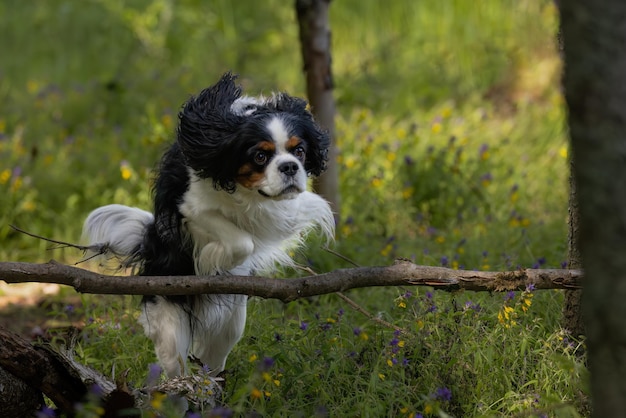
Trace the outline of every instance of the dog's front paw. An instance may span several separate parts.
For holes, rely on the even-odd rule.
[[[234,243],[212,242],[205,245],[200,252],[198,259],[198,273],[203,274],[209,274],[227,271],[242,264],[252,253],[254,249],[254,245],[251,239],[247,239]]]

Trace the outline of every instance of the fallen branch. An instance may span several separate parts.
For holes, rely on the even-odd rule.
[[[148,408],[152,394],[158,392],[173,396],[186,398],[189,404],[199,411],[212,409],[217,405],[222,393],[221,378],[213,378],[202,370],[189,376],[178,377],[160,382],[153,382],[147,387],[132,389],[128,387],[124,376],[114,383],[96,371],[76,361],[71,348],[54,348],[50,345],[39,343],[34,344],[18,335],[0,327],[0,391],[5,397],[0,399],[3,416],[33,416],[43,405],[42,393],[46,395],[65,416],[75,416],[77,403],[91,401],[85,397],[90,390],[99,396],[104,412],[103,416],[117,416],[140,417],[139,409]],[[22,386],[26,388],[20,394],[8,391]],[[95,385],[98,391],[92,391]]]
[[[406,260],[399,260],[391,266],[341,269],[318,275],[285,280],[250,276],[115,276],[105,275],[51,261],[44,264],[9,262],[0,262],[0,279],[8,283],[36,282],[61,284],[71,286],[80,293],[105,294],[153,295],[215,294],[233,293],[275,299],[288,302],[301,298],[344,291],[355,288],[382,286],[429,286],[439,290],[503,291],[522,290],[531,285],[536,289],[581,289],[583,275],[581,270],[545,269],[526,269],[504,272],[495,272],[456,270],[442,267],[420,266]]]

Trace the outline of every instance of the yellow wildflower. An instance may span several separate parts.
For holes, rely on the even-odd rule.
[[[11,170],[7,169],[4,169],[0,174],[0,184],[5,184],[10,180],[11,176]]]
[[[167,396],[163,393],[159,392],[154,392],[150,404],[154,409],[159,410],[162,408],[163,402],[166,397]]]
[[[123,162],[120,166],[121,177],[125,180],[129,180],[131,178],[132,174],[132,172],[128,164],[129,163]]]
[[[253,399],[259,399],[261,398],[263,394],[262,393],[259,389],[255,388],[254,387],[251,391],[250,396]]]
[[[402,196],[404,199],[408,199],[409,198],[413,195],[414,191],[414,188],[412,187],[405,187],[402,192]]]

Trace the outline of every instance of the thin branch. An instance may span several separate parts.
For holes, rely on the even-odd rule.
[[[377,317],[373,315],[350,298],[341,292],[337,292],[336,295],[351,306],[352,308],[365,316],[370,320],[386,327],[391,328],[404,334],[410,334],[409,331],[396,325]]]
[[[345,302],[353,309],[366,317],[370,320],[384,326],[406,334],[410,334],[407,330],[402,328],[382,319],[375,316],[368,311],[342,292],[337,292],[336,295]],[[339,253],[327,247],[322,248],[328,252],[350,263],[356,267],[361,267],[353,261]],[[312,274],[318,275],[313,270],[308,267],[304,269]]]
[[[25,235],[58,245],[58,247],[54,247],[51,249],[70,248],[74,248],[84,252],[85,253],[93,253],[90,256],[77,262],[76,264],[83,263],[101,255],[109,254],[115,256],[120,256],[115,253],[107,243],[101,244],[99,243],[86,246],[67,242],[49,238],[32,233],[13,225],[8,225],[14,230]]]
[[[407,260],[398,260],[394,265],[383,267],[365,267],[336,270],[328,273],[292,279],[277,279],[249,276],[109,276],[51,261],[43,264],[11,262],[0,262],[0,279],[8,283],[34,282],[57,283],[74,287],[78,292],[100,294],[163,295],[217,294],[233,293],[276,299],[287,302],[301,298],[345,291],[349,289],[379,286],[429,286],[439,290],[505,291],[512,290],[522,290],[531,285],[536,289],[579,289],[582,283],[582,270],[528,269],[505,272],[494,272],[455,270],[441,267],[419,266]]]

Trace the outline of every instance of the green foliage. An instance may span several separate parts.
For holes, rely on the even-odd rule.
[[[337,131],[342,209],[335,250],[362,265],[390,264],[395,257],[412,258],[416,263],[482,270],[561,266],[566,258],[567,180],[567,147],[563,127],[564,110],[558,84],[559,60],[553,44],[557,23],[553,1],[344,1],[331,3],[334,78],[338,103]],[[112,202],[149,208],[152,169],[174,134],[177,110],[188,96],[215,81],[223,71],[234,70],[250,94],[281,90],[304,96],[297,26],[292,4],[271,0],[260,5],[247,1],[106,0],[26,2],[11,0],[0,3],[0,46],[7,58],[0,65],[0,260],[39,261],[50,258],[45,244],[11,231],[13,223],[35,233],[68,241],[79,240],[82,220],[91,209]],[[283,305],[274,301],[251,300],[246,335],[229,358],[225,403],[236,413],[291,416],[581,416],[589,412],[582,344],[560,330],[561,292],[520,292],[510,295],[434,294],[422,289],[362,289],[349,294],[364,309],[406,331],[399,334],[361,315],[333,295]],[[155,360],[150,343],[136,323],[138,301],[132,298],[84,296],[72,309],[59,308],[50,314],[61,319],[85,319],[77,345],[78,359],[112,377],[129,368],[128,383],[141,386]],[[300,260],[319,272],[347,266],[346,262],[324,251],[313,238],[308,249],[297,252]],[[73,263],[81,255],[67,249],[52,256]],[[147,415],[166,414],[167,405],[156,399]]]

